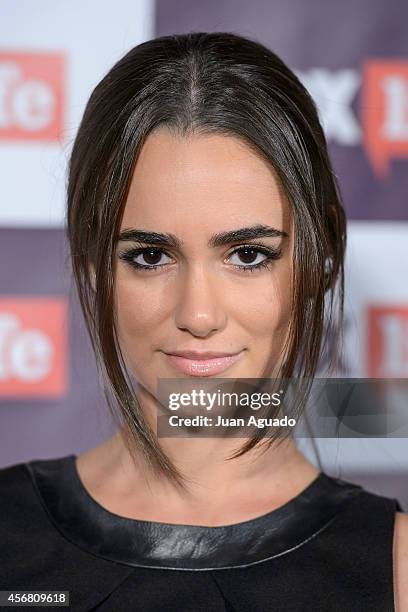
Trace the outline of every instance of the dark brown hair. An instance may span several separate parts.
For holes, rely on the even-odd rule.
[[[257,42],[232,33],[193,32],[156,38],[136,46],[115,64],[95,88],[89,99],[74,143],[69,166],[67,197],[67,229],[75,282],[111,413],[123,424],[129,451],[140,448],[149,466],[181,485],[184,478],[162,450],[154,433],[147,424],[136,398],[117,338],[114,308],[115,246],[135,165],[144,142],[153,129],[163,126],[180,136],[216,133],[238,137],[269,162],[282,184],[292,210],[295,232],[293,271],[294,286],[292,315],[285,362],[280,373],[284,380],[294,376],[305,381],[301,410],[329,333],[336,338],[330,358],[330,367],[335,366],[342,328],[344,284],[344,256],[346,241],[346,222],[338,187],[329,159],[325,139],[313,100],[295,74],[269,49]],[[233,456],[240,456],[259,443],[264,433],[257,433]],[[95,291],[90,280],[90,265],[96,272]]]

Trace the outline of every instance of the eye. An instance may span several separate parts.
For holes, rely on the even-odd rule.
[[[280,258],[281,254],[281,250],[257,245],[243,245],[233,251],[228,258],[229,261],[234,257],[238,257],[238,263],[233,263],[233,267],[243,271],[248,271],[252,272],[263,267],[267,268],[272,265],[272,261]],[[119,252],[118,257],[135,269],[149,271],[156,271],[163,267],[173,260],[161,249],[156,247],[140,247],[130,249],[126,251]]]
[[[119,258],[126,262],[133,267],[137,269],[150,270],[154,270],[159,268],[169,262],[162,261],[162,257],[164,256],[171,260],[165,253],[165,252],[158,248],[148,247],[143,248],[134,248],[127,251],[123,251],[118,254]]]
[[[236,263],[232,265],[237,268],[244,271],[248,271],[252,272],[263,267],[267,268],[272,265],[272,261],[278,259],[281,255],[281,249],[275,249],[254,245],[243,245],[234,251],[229,257],[231,260],[234,256],[238,256],[238,260],[242,263]]]

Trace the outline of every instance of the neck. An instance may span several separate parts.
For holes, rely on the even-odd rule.
[[[204,438],[188,437],[158,438],[162,449],[187,480],[186,490],[178,489],[162,475],[156,475],[148,469],[141,452],[137,452],[137,462],[133,460],[124,442],[123,431],[119,429],[115,435],[100,446],[79,457],[77,463],[82,479],[90,492],[102,505],[119,514],[165,522],[188,523],[238,522],[259,515],[282,505],[294,497],[310,484],[320,471],[303,456],[291,438],[281,439],[267,447],[258,445],[240,457],[226,459],[243,446],[246,438]],[[146,411],[153,429],[154,411]]]
[[[189,481],[187,491],[180,492],[163,477],[149,475],[141,457],[137,465],[131,458],[119,430],[108,442],[111,452],[104,454],[109,457],[109,465],[104,470],[104,476],[108,475],[108,482],[115,483],[116,493],[128,500],[136,499],[139,508],[159,507],[168,508],[172,515],[218,516],[220,510],[238,503],[243,507],[249,507],[252,503],[261,510],[255,511],[255,515],[267,510],[284,504],[306,487],[318,474],[319,470],[309,462],[289,438],[276,446],[272,445],[262,453],[256,448],[237,458],[229,460],[225,458],[242,446],[244,440],[176,438],[172,439],[161,439],[160,443],[164,451]],[[160,520],[166,522],[165,513]]]

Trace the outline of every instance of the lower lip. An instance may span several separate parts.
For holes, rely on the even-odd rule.
[[[169,361],[173,366],[185,374],[192,376],[208,376],[220,374],[233,364],[237,362],[242,356],[244,351],[230,356],[199,360],[197,359],[192,359],[170,354],[166,354]]]

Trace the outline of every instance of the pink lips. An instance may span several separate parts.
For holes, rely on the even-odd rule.
[[[196,356],[199,354],[187,352],[178,354],[173,354],[165,353],[171,365],[185,374],[192,376],[207,376],[216,375],[222,373],[230,366],[238,361],[243,356],[244,350],[234,354],[219,354],[215,356],[208,353],[202,353],[202,355]]]

